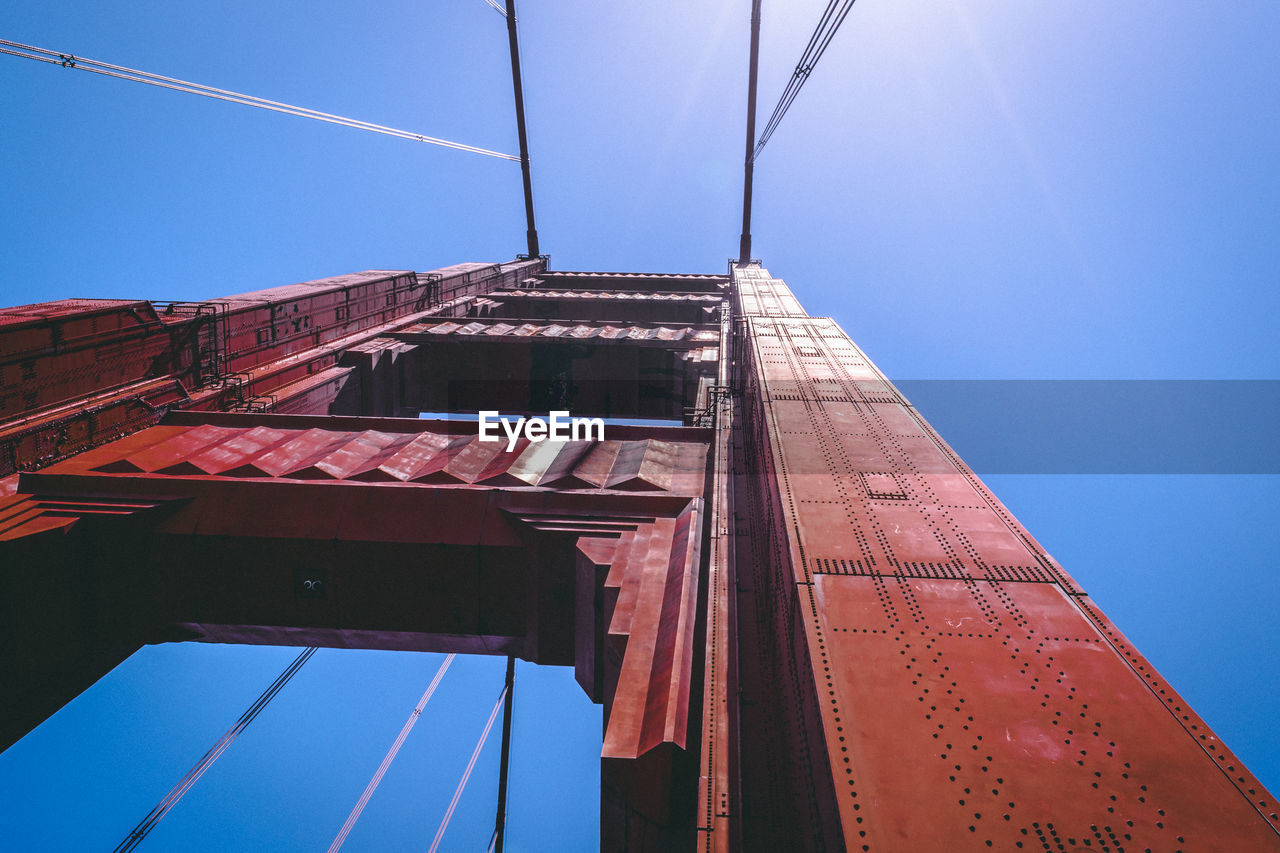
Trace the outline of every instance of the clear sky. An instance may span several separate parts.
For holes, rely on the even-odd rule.
[[[1264,0],[1220,4],[998,0],[860,0],[757,165],[754,254],[791,285],[811,314],[833,316],[893,379],[1280,379],[1277,201],[1280,197],[1280,5]],[[72,296],[199,299],[370,268],[429,269],[466,260],[503,261],[524,250],[519,168],[514,164],[0,56],[0,303],[15,304]],[[738,245],[749,0],[626,3],[524,2],[522,41],[539,233],[555,269],[720,272]],[[987,482],[1272,790],[1280,789],[1280,702],[1272,621],[1280,605],[1275,475],[1000,475]],[[299,4],[10,0],[0,12],[0,37],[499,150],[516,152],[504,21],[481,0]],[[0,758],[0,836],[17,849],[110,849],[293,657],[291,650],[186,646],[147,649]],[[160,827],[142,849],[324,849],[439,664],[434,656],[322,651]],[[587,850],[595,841],[599,717],[564,672],[520,668],[509,850]],[[502,681],[500,660],[458,660],[344,850],[425,850]],[[764,0],[760,109],[766,118],[824,3]],[[490,743],[443,849],[481,849],[489,838],[497,741]],[[1242,444],[1275,444],[1265,425],[1233,437]]]

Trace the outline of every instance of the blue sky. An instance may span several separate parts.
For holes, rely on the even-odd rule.
[[[1280,179],[1280,59],[1274,49],[1280,6],[1258,0],[1222,5],[999,0],[861,0],[756,166],[755,255],[792,286],[811,314],[832,316],[895,379],[1280,379],[1280,350],[1274,341],[1280,244],[1273,236]],[[0,56],[0,302],[15,304],[71,296],[199,299],[368,268],[432,268],[466,260],[503,260],[524,249],[517,165]],[[720,272],[738,241],[748,1],[617,3],[524,3],[522,38],[539,233],[555,268]],[[1000,475],[987,482],[1272,790],[1280,788],[1280,705],[1271,622],[1280,600],[1274,475]],[[503,20],[481,1],[278,4],[12,0],[0,13],[1,37],[499,150],[516,151]],[[293,657],[287,650],[178,646],[139,655],[0,759],[0,830],[38,850],[114,845]],[[271,839],[273,849],[312,849],[335,832],[437,666],[430,656],[321,652],[156,832],[155,849],[228,849],[227,832]],[[599,713],[578,696],[568,674],[521,668],[510,849],[587,849],[594,835]],[[502,680],[500,661],[458,661],[344,849],[424,849]],[[767,116],[824,4],[764,2],[760,109]],[[488,841],[496,740],[477,774],[444,849],[476,849]],[[552,772],[544,745],[572,733],[577,771]],[[1234,440],[1269,446],[1275,432],[1249,424]],[[534,689],[557,695],[550,712],[534,708]]]

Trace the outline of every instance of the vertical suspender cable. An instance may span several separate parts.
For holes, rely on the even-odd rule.
[[[759,37],[761,18],[761,0],[753,0],[752,9],[749,61],[749,70],[745,161],[744,170],[743,220],[739,257],[739,263],[747,263],[751,257],[751,218],[755,137],[755,127],[759,45]]]
[[[456,655],[450,653],[442,663],[431,682],[413,710],[366,788],[328,849],[328,853],[337,853],[342,846],[408,735],[416,723]]]
[[[223,736],[179,782],[170,792],[130,833],[115,849],[114,853],[124,853],[135,849],[162,818],[172,809],[191,787],[256,717],[316,651],[315,647],[306,648],[241,716],[233,726]]]
[[[503,719],[497,811],[492,849],[497,853],[502,853],[504,841],[507,798],[513,701],[515,657],[509,655],[506,672],[504,714]]]
[[[527,228],[527,244],[529,257],[536,257],[539,253],[538,237],[535,225],[532,193],[530,164],[526,128],[522,81],[519,54],[515,0],[506,0],[506,15],[509,40],[520,159],[521,164]]]
[[[475,765],[481,751],[493,726],[499,710],[503,705],[505,698],[508,694],[508,689],[505,685],[503,690],[492,710],[479,740],[476,745],[430,847],[428,853],[436,853],[445,832]]]

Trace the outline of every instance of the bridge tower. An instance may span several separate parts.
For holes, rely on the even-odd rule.
[[[73,299],[0,311],[0,694],[0,746],[12,743],[145,643],[196,641],[514,655],[539,664],[573,666],[580,687],[606,710],[602,749],[602,849],[635,851],[1280,850],[1276,801],[831,319],[808,316],[787,285],[756,262],[732,262],[726,274],[682,275],[551,271],[544,256],[497,264],[464,264],[430,272],[373,271],[195,303]],[[417,418],[420,413],[487,411],[624,418],[600,440],[481,442],[474,421]]]

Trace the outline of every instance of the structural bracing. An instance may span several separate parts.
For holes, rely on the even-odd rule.
[[[717,275],[553,272],[536,256],[504,264],[464,264],[431,272],[374,271],[192,304],[72,300],[0,311],[0,557],[7,608],[0,626],[3,743],[15,741],[144,643],[194,641],[490,654],[509,657],[502,753],[508,752],[513,659],[573,668],[581,688],[606,711],[601,757],[602,850],[1280,850],[1276,802],[832,320],[808,315],[785,283],[748,259]],[[631,419],[598,438],[481,442],[475,421],[417,419],[418,413],[477,411]]]

